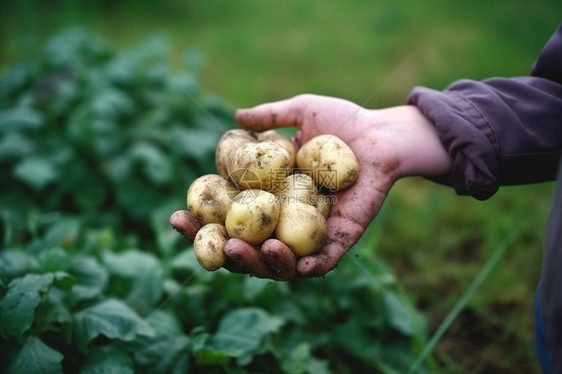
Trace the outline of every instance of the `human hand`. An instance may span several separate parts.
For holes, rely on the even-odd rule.
[[[263,131],[274,128],[296,126],[299,130],[294,138],[297,148],[318,134],[334,134],[347,143],[356,155],[359,165],[359,178],[351,187],[334,195],[336,201],[327,220],[327,239],[325,245],[314,255],[297,259],[286,245],[275,239],[270,239],[263,243],[259,250],[238,239],[230,239],[224,249],[228,259],[225,268],[235,272],[249,273],[258,277],[286,280],[301,276],[321,276],[333,269],[346,252],[355,244],[380,209],[390,189],[396,180],[406,175],[436,175],[444,173],[450,168],[450,159],[440,142],[432,124],[414,106],[402,106],[379,110],[368,110],[346,100],[313,95],[300,95],[287,100],[260,105],[249,109],[241,109],[236,112],[236,121],[244,128],[255,131]],[[189,212],[180,211],[173,214],[170,220],[171,225],[189,240],[190,233],[196,233],[198,228]]]

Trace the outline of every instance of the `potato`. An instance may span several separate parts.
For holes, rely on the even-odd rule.
[[[234,199],[227,213],[225,224],[229,236],[243,240],[252,245],[260,244],[270,237],[274,231],[277,224],[280,210],[280,205],[276,200],[274,195],[266,191],[255,189],[251,189],[240,192]]]
[[[247,143],[252,143],[270,141],[274,142],[280,145],[288,151],[290,156],[288,169],[293,169],[295,165],[296,155],[296,149],[293,143],[289,138],[278,133],[274,130],[270,130],[262,132],[253,132],[242,129],[232,129],[222,135],[217,144],[215,156],[215,161],[218,173],[220,175],[227,179],[228,175],[228,160],[238,148]]]
[[[225,178],[228,178],[228,160],[235,151],[244,144],[257,142],[257,140],[253,133],[243,129],[232,129],[223,134],[218,141],[215,153],[215,161],[218,173],[220,175]]]
[[[328,217],[330,212],[334,197],[325,195],[318,191],[313,180],[309,175],[300,173],[287,176],[277,188],[272,191],[280,202],[281,204],[299,202],[311,205],[317,208],[324,218]]]
[[[313,138],[301,147],[297,153],[296,160],[297,166],[305,173],[309,174],[317,184],[331,191],[339,191],[344,190],[352,185],[357,179],[359,172],[359,167],[357,159],[352,150],[340,139],[334,135],[324,134]]]
[[[349,187],[356,181],[359,171],[357,159],[350,148],[340,139],[332,135],[320,135],[310,140],[296,152],[293,142],[275,131],[253,132],[241,129],[226,131],[217,144],[215,160],[219,174],[208,174],[196,179],[188,190],[187,199],[188,208],[194,217],[203,225],[194,237],[194,248],[197,259],[203,268],[212,271],[224,266],[226,259],[224,247],[229,238],[236,238],[257,247],[272,236],[286,244],[298,258],[315,254],[327,240],[327,220],[334,197],[320,192],[319,188],[338,192]],[[301,171],[293,174],[294,163]]]
[[[314,254],[318,251],[325,242],[327,234],[327,225],[326,220],[318,210],[314,206],[304,203],[296,202],[292,203],[282,204],[275,232],[277,238],[288,246],[292,250],[296,257],[301,257]]]
[[[196,179],[190,186],[187,193],[187,203],[188,209],[202,224],[215,223],[224,224],[227,211],[231,204],[234,197],[239,191],[233,183],[216,174],[207,174]]]
[[[267,141],[269,142],[250,143],[244,144],[233,153],[228,161],[228,170],[230,179],[241,189],[256,189],[269,190],[285,178],[292,171],[289,167],[290,155],[286,149],[276,143]]]
[[[331,205],[333,204],[334,196],[329,195],[325,195],[321,193],[316,193],[311,199],[313,203],[313,204],[322,215],[323,217],[327,219],[330,213],[331,209]]]
[[[224,265],[226,261],[226,256],[224,252],[224,247],[228,239],[227,229],[223,225],[214,223],[209,223],[211,224],[204,225],[198,232],[194,240],[194,252],[197,260],[203,268],[209,271],[213,271],[218,269]]]
[[[313,197],[318,192],[314,183],[311,177],[305,174],[299,174],[290,175],[283,179],[279,185],[275,187],[272,191],[281,203],[287,203],[300,202],[315,205],[315,201],[313,201]]]
[[[268,141],[272,141],[284,147],[288,151],[290,155],[289,168],[292,169],[295,167],[296,161],[296,149],[294,144],[289,138],[278,133],[274,130],[268,130],[266,131],[254,133],[254,137],[255,136],[259,142]]]

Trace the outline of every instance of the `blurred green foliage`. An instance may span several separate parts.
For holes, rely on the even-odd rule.
[[[214,149],[219,136],[233,125],[231,111],[223,102],[202,92],[197,80],[198,56],[189,55],[186,69],[178,74],[168,68],[161,40],[152,40],[118,54],[104,40],[92,36],[80,28],[63,30],[48,40],[41,54],[13,65],[0,79],[0,166],[3,172],[0,194],[1,231],[0,272],[0,346],[4,358],[0,370],[12,373],[41,372],[191,373],[301,373],[402,372],[424,345],[426,323],[399,286],[390,269],[377,259],[362,267],[344,260],[336,275],[282,284],[221,271],[209,273],[199,267],[191,247],[167,225],[169,214],[184,207],[187,185],[200,174],[214,172]]]
[[[430,0],[426,1],[356,0],[351,4],[336,0],[285,1],[221,0],[104,1],[92,2],[76,0],[56,1],[52,4],[31,0],[19,0],[3,4],[0,27],[0,62],[13,61],[24,51],[42,45],[45,38],[61,26],[83,24],[117,46],[131,46],[148,33],[160,33],[170,41],[173,65],[180,68],[183,58],[183,49],[198,48],[209,62],[201,72],[201,78],[208,90],[218,93],[235,106],[247,106],[288,97],[305,92],[338,96],[372,107],[402,104],[413,85],[425,85],[439,89],[459,78],[481,79],[492,76],[527,75],[537,55],[560,21],[562,5],[558,0],[520,0],[470,1]],[[398,74],[394,71],[407,60],[407,64]],[[366,101],[376,91],[374,99]]]
[[[173,76],[162,63],[163,53],[160,40],[150,40],[139,47],[116,56],[105,41],[90,36],[80,29],[68,29],[49,40],[40,58],[21,61],[8,70],[0,83],[0,164],[10,182],[0,186],[0,204],[8,210],[13,239],[18,240],[28,225],[41,225],[41,213],[56,211],[81,215],[95,222],[111,222],[122,232],[143,232],[150,238],[151,228],[150,218],[156,207],[184,206],[185,188],[199,175],[213,171],[213,149],[219,136],[232,125],[232,116],[229,109],[217,98],[201,95],[193,69]],[[186,92],[198,98],[190,101]]]

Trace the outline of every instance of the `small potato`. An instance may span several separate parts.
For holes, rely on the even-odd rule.
[[[256,189],[269,190],[280,182],[290,173],[291,169],[289,168],[290,156],[288,151],[277,143],[271,142],[261,142],[259,143],[247,143],[236,150],[229,159],[228,164],[229,178],[241,189]]]
[[[227,213],[225,223],[227,231],[230,237],[240,239],[252,245],[260,244],[270,237],[274,231],[278,221],[280,206],[274,195],[266,191],[254,189],[251,189],[240,192],[234,199]]]
[[[219,140],[216,147],[215,156],[215,161],[218,172],[218,174],[225,178],[228,178],[228,160],[233,153],[244,144],[257,142],[257,140],[253,133],[243,129],[233,129],[224,133]]]
[[[228,235],[225,226],[218,224],[212,223],[204,226],[199,230],[194,240],[194,252],[197,260],[203,268],[209,271],[213,271],[218,269],[224,265],[226,261],[226,256],[224,252],[224,247],[228,239]]]
[[[289,152],[290,156],[289,167],[291,170],[295,167],[296,161],[296,148],[293,142],[289,138],[278,133],[274,130],[267,130],[267,131],[255,133],[256,138],[259,142],[268,141],[272,141],[282,146]]]
[[[283,179],[279,185],[275,187],[272,191],[281,203],[289,203],[300,202],[308,204],[315,205],[315,202],[313,198],[317,192],[317,190],[313,180],[309,175],[299,173],[290,175]]]
[[[296,202],[297,203],[282,204],[278,222],[275,231],[276,237],[285,244],[292,250],[296,257],[301,257],[314,254],[319,250],[326,240],[327,232],[327,225],[326,220],[318,210],[312,205]]]
[[[239,192],[235,185],[221,176],[216,174],[207,174],[196,179],[189,188],[187,194],[187,203],[188,209],[192,214],[196,218],[204,225],[210,223],[215,223],[224,224],[226,213],[231,204],[233,198]]]
[[[357,179],[359,172],[359,167],[357,159],[353,152],[346,143],[334,135],[324,134],[313,138],[301,147],[297,153],[296,160],[297,166],[305,173],[310,174],[317,184],[331,191],[339,191],[344,190],[352,185]]]
[[[321,193],[318,193],[312,197],[311,200],[312,200],[314,204],[313,204],[322,215],[323,217],[327,219],[329,215],[331,210],[331,206],[334,202],[333,200],[335,199],[333,195],[325,195]]]

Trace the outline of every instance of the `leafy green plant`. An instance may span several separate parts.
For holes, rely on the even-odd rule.
[[[193,373],[301,373],[402,372],[424,347],[425,327],[423,318],[411,305],[389,268],[371,253],[368,245],[359,247],[343,260],[337,271],[323,278],[279,283],[221,271],[209,273],[199,268],[191,247],[166,223],[172,210],[184,208],[186,188],[198,175],[214,172],[214,147],[219,136],[233,125],[231,111],[225,103],[202,92],[197,80],[198,57],[189,54],[185,73],[172,73],[166,65],[162,40],[153,39],[130,51],[115,53],[108,44],[77,28],[56,34],[37,57],[15,64],[0,79],[0,166],[3,171],[0,193],[2,248],[0,255],[0,350],[3,355],[0,370],[12,373],[36,372]],[[369,262],[359,262],[354,256],[369,256]]]

